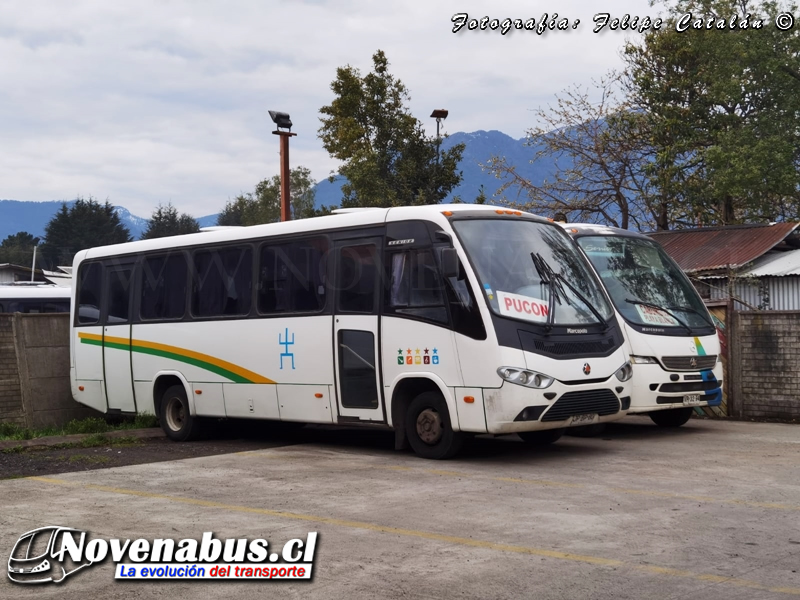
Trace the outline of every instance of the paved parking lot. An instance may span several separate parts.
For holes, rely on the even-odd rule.
[[[629,418],[596,438],[565,437],[551,448],[533,449],[514,439],[478,439],[458,459],[436,463],[391,450],[391,433],[323,431],[302,435],[301,443],[231,454],[0,482],[0,553],[3,568],[0,597],[193,598],[197,597],[426,598],[772,598],[800,596],[800,428],[794,425],[694,420],[678,431],[659,430],[644,418]],[[277,545],[311,531],[319,531],[314,579],[310,582],[156,582],[114,581],[112,562],[86,568],[58,585],[20,586],[9,583],[5,573],[8,554],[21,533],[47,524],[87,529],[97,538],[196,538],[211,530],[217,538],[262,537]]]

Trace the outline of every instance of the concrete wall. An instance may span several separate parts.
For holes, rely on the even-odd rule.
[[[13,330],[14,315],[9,314],[0,314],[0,422],[7,422],[25,426],[25,418],[23,407]]]
[[[71,420],[100,415],[98,413],[79,404],[72,399],[69,380],[69,314],[16,314],[0,314],[0,421],[11,421],[30,428],[38,428],[61,425]],[[7,387],[8,396],[3,397],[3,376],[9,376]]]
[[[733,338],[731,346],[732,367],[729,371],[732,377],[733,391],[733,402],[729,404],[730,415],[739,417],[752,418],[800,419],[800,311],[745,311],[733,313]]]

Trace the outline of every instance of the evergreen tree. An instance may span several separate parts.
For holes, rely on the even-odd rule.
[[[75,254],[80,250],[94,247],[127,242],[132,240],[129,231],[122,223],[113,206],[107,200],[103,205],[93,198],[84,199],[79,197],[70,208],[64,203],[59,211],[48,223],[45,230],[45,242],[41,249],[45,264],[52,269],[59,265],[71,264]]]
[[[0,243],[0,263],[9,263],[24,266],[28,266],[32,263],[33,257],[33,250],[40,240],[27,232],[19,232],[8,236]]]
[[[154,211],[148,223],[147,229],[142,235],[142,239],[149,239],[200,232],[200,227],[196,220],[190,215],[184,213],[180,215],[176,209],[170,202],[165,206],[159,205]]]

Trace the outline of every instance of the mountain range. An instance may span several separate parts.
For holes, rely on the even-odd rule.
[[[462,202],[474,202],[482,187],[487,198],[491,198],[503,182],[482,169],[480,164],[486,164],[491,156],[504,156],[510,164],[517,168],[518,173],[534,183],[540,183],[554,171],[553,163],[541,162],[530,164],[537,148],[527,146],[525,138],[515,139],[499,131],[478,131],[470,133],[459,132],[442,139],[442,149],[445,150],[463,141],[465,149],[459,168],[463,178],[461,184],[453,190],[450,198],[459,197]],[[61,200],[38,202],[15,200],[0,200],[0,240],[19,232],[26,231],[36,237],[42,237],[47,224],[65,202]],[[338,176],[332,182],[326,179],[316,185],[316,205],[338,205],[341,200],[341,189],[344,179]],[[129,230],[134,239],[138,239],[147,227],[147,218],[134,215],[125,207],[117,206],[116,210],[122,222]],[[218,216],[214,214],[201,217],[197,219],[201,227],[214,226]],[[70,206],[74,200],[66,202]],[[220,205],[226,201],[221,198]]]

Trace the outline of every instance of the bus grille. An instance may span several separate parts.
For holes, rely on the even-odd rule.
[[[703,381],[701,382],[671,383],[665,383],[660,386],[659,391],[671,393],[681,393],[708,391],[719,389],[720,385],[719,381]]]
[[[612,351],[615,347],[615,342],[614,338],[607,338],[603,340],[589,341],[563,342],[559,342],[540,340],[535,340],[534,343],[536,350],[555,355],[586,355],[601,354]]]
[[[569,392],[561,396],[543,416],[541,421],[560,421],[576,415],[596,413],[602,416],[616,414],[620,409],[620,402],[611,390],[601,389]]]
[[[715,365],[717,361],[717,355],[708,355],[706,356],[670,356],[662,357],[661,361],[666,369],[676,371],[692,371],[712,369]],[[691,365],[692,360],[695,360],[695,365]]]

